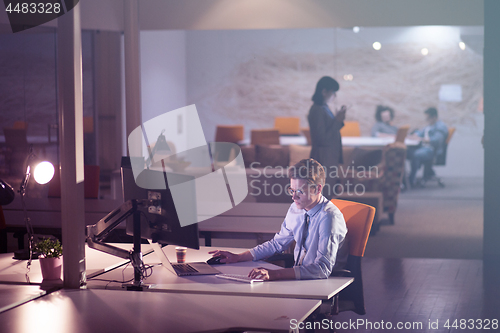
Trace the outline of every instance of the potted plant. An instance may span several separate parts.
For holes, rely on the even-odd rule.
[[[34,247],[34,250],[39,253],[39,260],[42,273],[43,280],[56,280],[61,278],[62,257],[62,246],[58,239],[45,238],[37,242]]]

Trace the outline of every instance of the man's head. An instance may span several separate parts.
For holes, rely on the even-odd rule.
[[[429,125],[433,125],[438,119],[438,112],[436,108],[432,107],[431,107],[424,111],[424,112],[426,115],[426,121],[427,121]]]
[[[393,120],[394,116],[394,110],[391,108],[386,106],[378,105],[376,109],[375,119],[379,122],[389,123]]]
[[[291,196],[297,207],[300,209],[311,210],[319,201],[321,196],[321,192],[325,183],[325,171],[322,165],[314,159],[308,158],[310,159],[304,159],[288,169],[288,176],[290,179],[290,185],[288,192]]]

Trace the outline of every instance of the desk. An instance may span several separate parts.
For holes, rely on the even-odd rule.
[[[205,237],[205,246],[211,246],[211,238],[256,238],[258,243],[262,243],[266,237],[270,238],[279,231],[289,208],[292,203],[255,203],[243,202],[235,207],[219,215],[198,223],[200,234]]]
[[[298,300],[251,297],[234,297],[221,295],[165,294],[145,292],[131,292],[107,290],[61,290],[1,314],[0,319],[3,328],[7,327],[10,333],[41,332],[65,333],[124,332],[170,332],[174,333],[195,332],[224,332],[231,329],[276,331],[289,332],[291,318],[302,322],[321,302],[317,300]]]
[[[395,139],[390,137],[343,137],[342,142],[343,146],[348,147],[378,147],[380,148],[385,146],[388,144],[393,143]],[[303,136],[280,136],[280,145],[307,145],[307,139]],[[409,139],[405,139],[405,144],[408,146],[414,146],[418,145],[418,141]],[[241,145],[247,145],[250,143],[249,140],[244,140],[238,143]]]
[[[88,278],[90,278],[108,271],[128,263],[128,260],[113,256],[106,253],[89,248],[86,246],[86,273]],[[0,283],[7,283],[28,284],[25,275],[27,271],[26,267],[27,261],[25,260],[16,260],[12,259],[13,253],[0,254]],[[42,279],[40,265],[38,260],[32,260],[29,276],[31,284],[42,284]],[[150,244],[142,244],[142,253],[150,253],[152,250]],[[130,250],[133,246],[133,244],[112,244],[124,249]]]
[[[4,312],[17,306],[30,301],[46,294],[45,291],[40,289],[39,286],[21,285],[0,285],[0,313]]]
[[[239,296],[282,298],[328,300],[352,282],[353,278],[343,277],[335,277],[327,279],[309,280],[269,281],[255,284],[251,284],[221,279],[211,275],[178,277],[163,267],[158,265],[153,268],[153,275],[143,282],[154,285],[149,291],[155,291],[172,293],[209,294]],[[256,262],[251,261],[224,265],[213,266],[223,273],[242,274],[246,275],[253,267],[264,267],[270,269],[276,269],[280,267],[262,261]],[[133,269],[129,267],[123,270],[119,269],[108,272],[99,276],[99,279],[114,280],[130,279],[133,275]],[[199,251],[188,249],[186,262],[196,262],[205,261],[212,256],[207,253],[215,248],[201,247]],[[88,280],[88,288],[122,288],[120,283],[109,284],[104,281]],[[149,255],[143,259],[149,265],[159,264],[160,260],[154,255]],[[175,246],[168,246],[163,250],[171,260],[175,258]],[[246,249],[234,248],[218,248],[220,249],[238,253],[242,252]]]

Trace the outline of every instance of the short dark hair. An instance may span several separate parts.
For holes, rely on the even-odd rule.
[[[322,105],[324,104],[324,99],[322,93],[322,92],[325,88],[328,91],[334,91],[334,92],[338,91],[340,87],[338,82],[334,79],[328,76],[324,76],[317,82],[315,92],[311,99],[315,104]]]
[[[428,109],[424,111],[424,113],[431,117],[436,118],[438,117],[438,112],[436,108],[432,107],[428,108]]]
[[[378,122],[382,122],[381,115],[384,111],[389,111],[390,113],[391,121],[394,117],[394,110],[388,106],[378,105],[377,104],[375,117]]]
[[[288,177],[291,179],[301,179],[306,180],[309,184],[316,185],[324,185],[326,176],[324,167],[320,163],[310,157],[309,159],[304,159],[300,161],[293,166],[288,169]]]

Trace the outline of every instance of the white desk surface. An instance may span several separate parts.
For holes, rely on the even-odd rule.
[[[243,202],[235,207],[219,215],[201,222],[198,225],[200,231],[229,232],[262,233],[269,233],[273,234],[279,232],[280,229],[291,203],[251,203]]]
[[[89,248],[86,244],[86,273],[88,278],[108,271],[125,264],[128,260],[113,256],[103,252]],[[0,283],[22,283],[28,284],[26,280],[26,268],[27,260],[18,260],[12,259],[14,253],[5,253],[0,255]],[[32,260],[32,262],[28,276],[32,284],[40,284],[42,280],[40,265],[38,260]],[[112,244],[121,248],[129,250],[133,248],[133,244],[124,244]],[[151,250],[151,246],[143,243],[141,247],[143,254]]]
[[[0,313],[8,310],[14,307],[39,297],[45,295],[46,293],[45,291],[40,289],[39,285],[28,285],[0,284]]]
[[[153,274],[143,282],[153,285],[152,291],[175,293],[188,293],[268,297],[303,299],[319,299],[324,300],[329,299],[352,282],[353,278],[341,277],[335,277],[327,279],[309,280],[270,281],[251,284],[221,279],[211,275],[179,277],[160,265],[153,267]],[[244,262],[232,264],[217,265],[213,267],[224,273],[240,274],[247,275],[253,267],[265,267],[271,269],[280,268],[274,265],[261,261],[259,262]],[[208,252],[217,248],[211,247],[201,247],[199,251],[188,249],[186,262],[204,262],[212,256]],[[115,280],[122,281],[123,277],[127,280],[133,278],[133,269],[129,267],[125,269],[116,269],[99,276],[99,279]],[[88,288],[116,288],[121,289],[121,283],[110,283],[90,279],[87,284]],[[166,246],[165,251],[171,262],[175,262],[175,246]],[[144,258],[145,263],[152,265],[160,262],[156,255],[151,254]],[[242,252],[246,249],[232,248],[218,248],[237,253]]]
[[[61,290],[0,314],[0,323],[11,333],[38,332],[71,333],[118,332],[173,332],[177,333],[192,332],[224,332],[230,329],[246,330],[289,331],[291,318],[302,322],[321,302],[317,300],[309,300],[250,297],[236,297],[219,295],[174,294],[105,290]]]
[[[382,147],[388,144],[393,143],[395,139],[391,137],[342,137],[342,142],[343,146],[350,146],[354,147],[359,146]],[[280,136],[280,145],[307,145],[307,139],[303,136]],[[404,143],[408,146],[413,146],[418,144],[418,141],[409,139],[406,139]],[[238,143],[244,145],[250,144],[250,140],[244,140]]]

